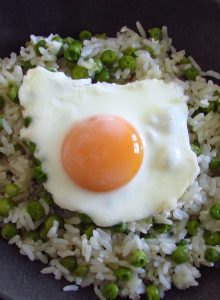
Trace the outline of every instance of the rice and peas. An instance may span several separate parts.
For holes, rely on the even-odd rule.
[[[3,238],[8,239],[10,244],[17,244],[22,255],[27,255],[30,260],[38,260],[47,265],[42,271],[43,274],[53,273],[56,279],[66,278],[71,284],[65,287],[63,291],[77,291],[79,286],[85,287],[93,284],[95,292],[100,299],[114,299],[118,296],[138,299],[141,294],[146,294],[147,299],[158,299],[163,297],[165,291],[170,289],[172,284],[181,289],[198,285],[197,279],[201,276],[198,268],[202,265],[211,267],[220,260],[220,162],[218,149],[220,144],[220,87],[212,81],[203,78],[208,75],[220,80],[220,75],[212,71],[203,72],[194,60],[183,51],[177,51],[172,45],[166,27],[150,29],[147,34],[137,21],[138,34],[126,27],[122,28],[115,38],[109,38],[104,34],[93,36],[88,32],[81,32],[80,39],[84,42],[75,41],[71,38],[62,39],[57,35],[52,34],[47,38],[32,36],[25,48],[21,47],[19,56],[12,52],[10,58],[0,59],[0,103],[1,113],[0,150],[1,154],[0,175],[1,184],[0,213],[1,234]],[[145,78],[153,78],[176,81],[183,85],[185,92],[189,97],[188,105],[189,111],[188,124],[192,149],[196,153],[200,169],[200,173],[193,185],[185,192],[174,211],[154,216],[150,218],[125,224],[120,224],[110,228],[98,228],[87,215],[61,210],[55,205],[50,195],[44,189],[42,184],[48,177],[43,173],[40,163],[34,157],[35,145],[30,141],[22,141],[19,137],[19,131],[23,126],[27,127],[31,121],[29,118],[23,119],[17,95],[24,76],[28,69],[36,66],[42,66],[52,71],[62,71],[76,79],[89,76],[95,81],[107,81],[121,84]],[[100,57],[103,51],[111,49],[116,58],[116,62],[107,68],[103,66]],[[76,47],[72,54],[71,47],[75,44]],[[77,60],[77,64],[71,60]]]

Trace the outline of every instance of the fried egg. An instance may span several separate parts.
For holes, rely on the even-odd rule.
[[[196,156],[191,150],[187,127],[187,118],[188,112],[183,88],[176,83],[169,83],[155,79],[132,82],[125,85],[102,83],[91,84],[91,79],[73,80],[61,72],[50,72],[40,66],[27,72],[19,92],[19,97],[23,110],[24,117],[30,116],[32,121],[28,128],[23,128],[20,132],[21,138],[28,139],[36,143],[37,147],[35,155],[42,163],[43,170],[47,173],[48,177],[45,187],[53,196],[55,203],[62,208],[85,213],[90,216],[97,225],[105,227],[114,225],[118,223],[138,220],[173,208],[186,189],[192,184],[199,172]]]

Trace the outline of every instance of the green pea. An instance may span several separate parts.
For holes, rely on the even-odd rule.
[[[195,81],[197,76],[199,75],[199,74],[198,70],[194,67],[193,66],[189,68],[185,70],[184,69],[184,74],[187,80]]]
[[[44,216],[45,212],[43,207],[40,203],[40,202],[33,200],[31,201],[29,201],[27,205],[27,211],[33,220],[35,221],[39,220]]]
[[[112,66],[113,67],[109,67],[108,69],[110,77],[109,83],[110,82],[116,82],[117,81],[115,77],[115,75],[117,68]]]
[[[75,271],[75,275],[78,277],[82,278],[86,277],[89,271],[89,267],[86,265],[81,265],[77,266],[77,267]]]
[[[11,199],[7,198],[0,198],[0,216],[5,217],[7,217],[8,216],[11,209],[13,209],[14,205],[14,204]]]
[[[35,44],[34,49],[37,56],[42,56],[41,51],[40,53],[40,48],[45,48],[46,46],[46,41],[45,40],[41,40]]]
[[[179,264],[181,264],[187,261],[188,261],[189,257],[188,248],[185,246],[177,246],[176,250],[172,252],[171,256],[171,260],[172,259],[174,263]]]
[[[155,40],[161,41],[163,37],[163,34],[161,29],[157,27],[155,27],[150,29],[149,28],[148,33],[151,35],[149,36]]]
[[[76,40],[71,37],[68,37],[64,39],[64,42],[69,45],[70,45]]]
[[[94,62],[96,63],[96,69],[95,73],[100,73],[103,69],[103,65],[100,59],[98,58],[94,58]]]
[[[29,115],[28,117],[25,117],[24,120],[24,126],[25,128],[29,127],[30,123],[31,123],[32,119]]]
[[[73,79],[85,79],[89,77],[88,72],[88,70],[84,67],[79,65],[75,65],[77,66],[74,66],[72,70],[71,75]]]
[[[104,298],[105,296],[106,300],[111,300],[116,299],[119,293],[119,289],[117,285],[114,283],[107,283],[103,286],[102,290],[102,294]]]
[[[96,81],[101,82],[108,82],[110,79],[110,75],[108,70],[107,69],[103,69],[102,71],[97,74],[96,75]]]
[[[90,239],[93,235],[93,230],[95,229],[95,225],[91,224],[91,225],[85,227],[84,230],[84,234],[86,234],[87,238]]]
[[[3,128],[2,123],[3,119],[0,115],[0,130],[4,129]]]
[[[9,240],[10,239],[19,233],[18,232],[18,231],[15,224],[9,223],[8,223],[4,225],[3,226],[1,229],[1,236],[5,239]]]
[[[112,66],[116,61],[117,60],[117,56],[115,52],[112,50],[106,50],[102,53],[101,58],[102,63],[108,66]]]
[[[60,262],[63,267],[64,267],[71,272],[73,272],[77,267],[77,260],[75,256],[66,256],[68,257],[61,258]]]
[[[209,212],[210,212],[210,214],[214,219],[219,220],[220,220],[220,203],[216,203],[216,204],[212,206]]]
[[[186,57],[184,56],[179,62],[179,64],[190,64],[191,62],[188,57]]]
[[[200,147],[194,144],[192,144],[191,147],[193,152],[198,156],[200,156],[202,153],[202,151]]]
[[[170,233],[172,230],[172,225],[168,224],[155,224],[153,227],[155,231],[156,231],[161,234],[166,233]]]
[[[46,241],[47,239],[47,235],[48,231],[45,226],[46,225],[44,225],[40,227],[39,232],[39,236],[42,241]]]
[[[41,167],[41,161],[38,159],[34,157],[33,160],[35,165]]]
[[[80,41],[73,41],[69,46],[68,48],[64,50],[64,56],[68,61],[72,62],[76,62],[79,58],[81,54],[82,44]]]
[[[54,215],[56,214],[52,215],[48,216],[48,217],[45,222],[45,227],[47,231],[48,232],[51,228],[53,225],[54,221],[58,221],[59,225],[59,228],[62,228],[64,225],[64,221],[62,217],[58,215]]]
[[[154,285],[148,285],[146,288],[146,296],[147,300],[160,300],[160,294],[158,288]]]
[[[43,172],[41,165],[36,166],[33,170],[33,178],[39,183],[43,183],[47,181],[47,174]]]
[[[220,159],[217,157],[213,157],[211,160],[209,165],[210,169],[214,170],[219,169],[220,169]]]
[[[217,112],[219,112],[220,114],[220,102],[217,102],[217,109],[216,107]]]
[[[79,38],[81,41],[86,40],[90,40],[92,36],[91,32],[87,30],[84,30],[79,33]]]
[[[31,230],[33,231],[29,231],[27,234],[26,239],[33,240],[35,242],[36,242],[40,239],[40,235],[38,231],[36,230]]]
[[[30,60],[26,60],[28,61],[23,61],[21,64],[21,66],[23,70],[24,73],[28,72],[26,71],[34,67],[31,62]]]
[[[220,245],[220,234],[219,232],[215,232],[205,231],[204,235],[204,239],[207,245],[216,246],[216,245]]]
[[[146,45],[144,45],[143,47],[144,51],[145,49],[148,53],[149,51],[149,55],[150,54],[152,58],[156,58],[156,55],[154,51],[150,46]]]
[[[134,70],[136,66],[136,61],[134,57],[130,55],[124,55],[119,61],[119,66],[123,71],[126,67],[127,68],[131,70]]]
[[[183,239],[181,240],[175,244],[178,246],[186,246],[188,244],[188,240]]]
[[[199,227],[200,226],[200,222],[197,220],[190,220],[187,222],[187,226],[186,226],[188,234],[191,236],[192,236],[196,235]]]
[[[132,265],[136,267],[145,267],[147,263],[147,257],[145,253],[141,250],[136,250],[132,252],[131,253],[128,258],[128,260],[130,263]]]
[[[19,89],[15,82],[10,81],[8,84],[8,88],[9,90],[8,95],[11,101],[12,101],[16,103],[18,103],[18,91]]]
[[[54,202],[52,196],[49,192],[45,192],[43,196],[42,197],[45,202],[50,206],[54,204]]]
[[[220,261],[220,252],[219,252],[213,248],[207,248],[204,254],[205,261],[206,259],[209,262],[216,262]]]
[[[27,141],[26,144],[29,151],[32,155],[33,155],[36,149],[36,144],[30,141]]]
[[[200,108],[201,112],[205,113],[203,114],[208,114],[209,112],[217,110],[216,109],[216,102],[212,101],[210,101],[208,107],[206,107]]]
[[[2,110],[5,106],[5,101],[4,97],[0,95],[0,110]]]
[[[220,92],[216,91],[215,91],[213,95],[213,96],[217,96],[218,98],[216,102],[215,101],[216,105],[216,109],[219,113],[220,111]]]
[[[145,240],[146,239],[152,239],[156,238],[156,235],[152,233],[148,233],[143,236]]]
[[[129,281],[131,279],[132,275],[132,271],[128,268],[123,267],[119,267],[114,273],[118,280],[125,281]]]
[[[18,195],[20,191],[20,189],[17,184],[11,183],[9,185],[8,183],[5,187],[5,193],[10,197],[14,197]]]
[[[130,47],[125,50],[124,51],[124,55],[135,56],[135,51],[136,53],[137,49]]]
[[[118,224],[114,226],[111,227],[111,231],[114,233],[125,233],[127,230],[127,224],[125,223],[122,223]]]
[[[91,218],[87,215],[83,213],[81,213],[80,212],[79,217],[82,223],[87,224],[91,224],[93,222]]]
[[[62,43],[63,45],[63,39],[58,35],[54,36],[52,39],[52,41],[56,41]]]

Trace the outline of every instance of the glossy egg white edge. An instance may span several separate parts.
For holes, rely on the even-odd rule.
[[[24,117],[29,116],[33,119],[28,128],[23,128],[20,132],[21,138],[29,139],[37,145],[36,157],[42,161],[42,166],[48,177],[45,187],[53,196],[55,203],[63,209],[83,212],[89,215],[98,226],[111,226],[118,223],[132,221],[144,218],[159,212],[175,208],[176,203],[188,187],[193,183],[199,172],[196,155],[191,151],[187,127],[187,119],[188,111],[183,88],[175,83],[165,83],[164,81],[155,79],[138,81],[122,85],[103,83],[91,84],[91,80],[73,80],[61,72],[50,72],[40,66],[27,72],[19,92],[19,97],[23,110]],[[85,190],[72,182],[65,172],[61,162],[61,149],[64,137],[75,123],[92,116],[106,114],[121,116],[128,121],[137,129],[141,136],[145,147],[144,158],[141,168],[135,177],[126,185],[110,192],[98,193]]]

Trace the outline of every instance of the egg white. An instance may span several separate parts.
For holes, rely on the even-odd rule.
[[[175,83],[167,83],[157,79],[139,81],[123,85],[103,83],[91,84],[91,80],[73,80],[61,72],[50,72],[40,66],[27,72],[19,92],[20,103],[23,107],[23,115],[32,117],[32,122],[28,128],[23,128],[20,133],[21,137],[32,140],[38,146],[35,156],[41,160],[44,171],[49,175],[44,187],[52,194],[57,205],[68,210],[84,212],[90,216],[98,226],[110,226],[122,222],[134,221],[152,215],[161,211],[173,209],[177,201],[187,188],[195,179],[199,172],[196,156],[191,150],[187,128],[187,116],[188,112],[183,89]],[[64,171],[61,161],[61,147],[65,136],[75,123],[90,117],[102,114],[116,115],[125,119],[133,125],[140,134],[145,148],[142,166],[136,176],[127,184],[118,189],[108,192],[93,192],[83,189],[73,182]]]

